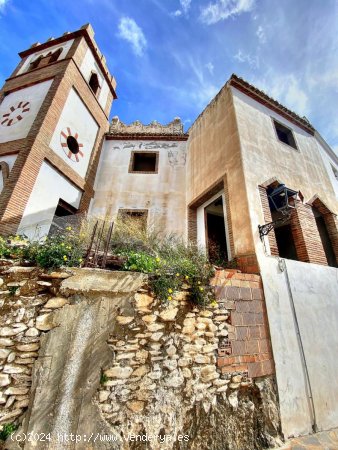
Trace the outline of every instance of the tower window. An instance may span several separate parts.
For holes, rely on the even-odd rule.
[[[49,62],[50,63],[56,62],[61,54],[63,49],[61,48],[57,50],[50,55]]]
[[[94,93],[96,95],[98,92],[100,85],[99,86],[99,81],[98,77],[96,73],[92,73],[92,74],[89,81],[89,85]]]
[[[274,125],[278,139],[285,144],[286,144],[296,149],[297,149],[297,147],[293,134],[292,130],[288,128],[280,123],[274,120],[273,121]]]
[[[131,157],[129,169],[129,173],[158,173],[158,160],[159,152],[132,152]]]
[[[48,54],[38,56],[35,60],[31,62],[28,69],[29,71],[35,69],[47,66],[49,64],[57,61],[62,52],[63,48],[59,48],[53,52],[49,52]]]

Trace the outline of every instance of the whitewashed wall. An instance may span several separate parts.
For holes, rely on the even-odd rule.
[[[338,385],[335,381],[338,365],[337,351],[338,345],[338,269],[295,261],[285,260],[290,280],[290,292],[285,273],[279,269],[277,257],[266,256],[258,231],[258,225],[264,223],[263,210],[257,186],[275,176],[289,187],[301,191],[306,202],[317,194],[333,212],[338,212],[338,206],[334,188],[326,167],[316,138],[264,106],[235,89],[232,89],[239,133],[246,188],[251,222],[251,229],[262,277],[269,322],[279,395],[282,429],[286,437],[311,433],[313,420],[305,371],[297,333],[296,321],[292,309],[292,297],[294,302],[307,362],[314,399],[318,428],[322,430],[338,426]],[[272,117],[292,129],[298,146],[298,151],[283,143],[277,139],[273,124]]]
[[[277,257],[260,257],[260,264],[270,329],[278,386],[282,427],[285,437],[312,433],[313,417],[304,365],[302,358],[292,306],[292,297],[294,303],[313,395],[318,430],[327,430],[338,426],[338,385],[336,378],[338,367],[337,351],[338,347],[338,269],[295,261],[285,260],[290,283],[291,294],[289,291],[285,272],[279,270]]]
[[[338,174],[338,157],[336,153],[331,149],[321,136],[317,135],[317,141],[318,149],[322,157],[325,167],[327,171],[327,175],[331,182],[337,199],[338,199],[338,180],[335,175],[333,168]]]
[[[29,67],[30,64],[34,61],[40,56],[45,56],[50,52],[54,52],[62,47],[62,51],[58,59],[59,60],[63,59],[66,57],[69,50],[74,41],[74,39],[68,41],[61,44],[55,45],[47,48],[47,49],[34,53],[28,57],[27,58],[25,62],[18,72],[18,74],[24,73]]]
[[[18,90],[4,97],[4,99],[0,105],[0,143],[21,139],[26,137],[29,132],[44,99],[52,83],[52,80],[48,80],[23,89]],[[22,115],[22,120],[12,124],[10,127],[5,124],[1,124],[4,120],[3,115],[9,113],[12,106],[16,108],[20,102],[29,102],[29,111],[22,114],[20,109],[16,109],[16,113]]]
[[[187,228],[185,194],[186,196],[185,177],[186,151],[186,142],[162,141],[127,141],[105,140],[95,184],[95,196],[91,206],[91,214],[103,217],[108,216],[115,219],[119,209],[148,209],[148,225],[157,227],[167,233],[175,233],[185,236]],[[159,151],[158,174],[128,173],[132,150],[137,151],[147,150]]]
[[[96,62],[94,57],[92,51],[88,48],[82,63],[80,69],[83,75],[87,82],[89,82],[92,72],[96,73],[98,77],[101,89],[99,95],[98,100],[100,104],[103,109],[105,108],[107,102],[107,98],[109,91],[109,87],[99,67]]]
[[[9,172],[11,171],[13,167],[17,157],[17,154],[10,154],[12,155],[8,155],[0,156],[0,162],[4,161],[5,162],[8,164],[9,168]],[[4,184],[3,174],[0,170],[0,193],[2,192]]]
[[[85,177],[90,158],[95,142],[99,127],[91,114],[74,89],[72,89],[69,94],[52,137],[50,144],[50,148],[81,176]],[[84,145],[80,149],[84,156],[79,155],[79,161],[67,157],[68,149],[61,146],[65,141],[60,132],[62,132],[68,135],[70,130],[73,137],[77,132],[78,136],[78,143]]]
[[[25,209],[18,231],[18,232],[26,235],[32,239],[38,239],[48,234],[56,208],[60,198],[74,207],[78,208],[81,200],[82,192],[50,165],[44,161]]]

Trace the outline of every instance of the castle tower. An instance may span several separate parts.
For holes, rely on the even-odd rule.
[[[55,214],[65,210],[65,214],[86,211],[94,194],[94,181],[104,135],[109,129],[109,116],[112,100],[116,98],[115,90],[116,82],[107,69],[104,56],[100,53],[93,38],[94,34],[89,24],[74,32],[66,33],[57,39],[51,38],[43,44],[37,43],[19,54],[21,61],[0,92],[0,234],[21,233],[36,238],[47,234]]]

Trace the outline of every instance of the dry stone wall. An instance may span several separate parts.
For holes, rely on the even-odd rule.
[[[195,306],[188,300],[189,286],[174,295],[174,299],[167,304],[159,302],[150,292],[146,278],[140,274],[83,269],[48,274],[31,267],[1,266],[0,380],[1,384],[0,425],[15,422],[19,427],[16,433],[51,433],[52,443],[7,442],[4,448],[12,450],[49,449],[65,448],[65,443],[57,440],[61,433],[75,433],[82,437],[92,433],[100,437],[94,442],[67,443],[67,448],[86,449],[218,449],[227,450],[258,449],[277,446],[280,442],[278,402],[272,367],[265,373],[262,364],[259,371],[252,374],[241,358],[251,355],[224,356],[224,351],[235,351],[235,343],[243,338],[242,326],[247,327],[246,340],[255,339],[249,329],[262,325],[232,324],[243,300],[259,310],[255,313],[261,321],[263,298],[259,279],[250,279],[235,271],[218,271],[212,282],[215,287],[216,302],[203,308]],[[262,355],[272,354],[259,351],[250,356],[259,362]],[[144,443],[147,437],[154,438]]]
[[[217,303],[203,308],[193,307],[187,299],[188,291],[179,292],[169,304],[161,303],[145,290],[139,291],[133,300],[133,315],[120,315],[116,318],[118,325],[109,337],[108,343],[114,353],[111,364],[104,369],[101,385],[97,397],[101,413],[119,436],[131,435],[170,436],[173,441],[151,444],[150,448],[175,448],[181,436],[189,435],[190,445],[199,448],[259,448],[263,445],[274,445],[278,440],[279,421],[275,388],[272,378],[261,379],[262,375],[271,375],[273,371],[272,355],[267,346],[267,326],[263,312],[263,296],[259,276],[246,276],[235,271],[218,271],[212,283],[216,288]],[[198,429],[199,417],[210,418],[219,408],[223,409],[223,420],[229,419],[230,426],[223,424],[223,439],[213,441],[203,440]],[[240,311],[255,310],[250,317],[250,326],[243,322]],[[273,420],[265,427],[263,417],[269,408]],[[267,392],[272,399],[265,403],[262,392]],[[239,418],[243,415],[247,416],[245,425],[239,423]],[[130,442],[123,448],[134,448]],[[192,414],[196,421],[188,421]],[[262,359],[270,363],[263,366]],[[261,434],[261,439],[257,439],[256,433]],[[236,350],[238,341],[242,345]],[[243,307],[244,300],[249,306]],[[237,440],[238,445],[232,443]],[[246,333],[244,338],[243,327]]]
[[[0,282],[0,382],[0,426],[7,423],[11,423],[20,418],[29,405],[29,397],[32,380],[32,368],[38,356],[41,335],[50,330],[53,326],[50,320],[50,313],[68,303],[68,299],[54,295],[58,292],[61,281],[72,274],[65,272],[44,273],[34,267],[20,267],[13,265],[7,260],[2,260],[0,264],[1,275]]]

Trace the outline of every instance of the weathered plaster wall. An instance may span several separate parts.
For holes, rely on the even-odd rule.
[[[245,189],[242,162],[235,113],[229,88],[224,87],[189,130],[187,165],[187,205],[195,201],[201,194],[205,192],[216,182],[227,175],[231,217],[233,232],[235,256],[250,254],[254,249],[250,224],[247,199]]]
[[[319,150],[323,160],[323,162],[327,171],[327,175],[331,182],[336,195],[338,201],[338,179],[336,174],[338,174],[338,158],[337,154],[333,152],[333,151],[318,133],[316,133],[317,142]]]
[[[311,384],[318,428],[324,430],[338,426],[338,386],[334,379],[338,368],[336,353],[338,346],[338,307],[337,303],[338,283],[338,270],[334,268],[288,260],[285,260],[290,283],[291,294],[287,284],[286,273],[281,271],[278,267],[278,260],[273,257],[267,257],[260,260],[273,349],[280,402],[282,429],[286,436],[305,434],[312,432],[313,417],[309,400],[309,395],[295,322],[295,318],[292,310],[291,293],[293,298]]]
[[[60,198],[76,208],[78,208],[81,198],[82,192],[78,189],[69,181],[48,163],[44,162],[42,166],[27,204],[19,227],[18,232],[26,235],[32,239],[37,239],[48,234],[49,229],[52,222],[57,205]]]
[[[186,161],[186,143],[181,141],[159,141],[135,140],[129,141],[105,140],[95,184],[95,196],[91,206],[91,214],[103,217],[107,215],[115,219],[119,209],[148,209],[148,226],[155,226],[165,233],[177,233],[183,236],[186,235],[185,165]],[[149,174],[128,173],[132,150],[159,151],[158,173]]]
[[[302,192],[305,201],[310,200],[316,193],[332,212],[338,213],[338,204],[333,187],[322,159],[317,139],[313,136],[259,103],[233,88],[232,90],[237,119],[241,146],[246,188],[250,210],[252,225],[256,243],[260,242],[257,229],[258,224],[264,222],[262,208],[258,189],[259,185],[274,177],[291,188]],[[276,118],[280,122],[291,128],[298,146],[298,150],[279,141],[274,128],[272,118]]]
[[[71,89],[62,111],[54,132],[50,144],[50,148],[65,162],[82,177],[85,177],[99,128],[98,124],[75,90]],[[77,154],[78,160],[71,154],[69,148],[61,145],[67,143],[65,136],[71,135],[76,138],[80,146],[79,153]],[[70,153],[71,158],[67,157]]]
[[[259,103],[232,88],[241,145],[247,196],[250,207],[250,220],[259,264],[262,276],[271,335],[281,407],[282,429],[286,436],[309,433],[312,429],[310,406],[301,354],[297,338],[296,327],[285,276],[278,268],[278,259],[266,256],[258,231],[258,225],[264,223],[263,210],[257,186],[274,177],[289,187],[302,192],[305,202],[317,193],[322,200],[333,212],[338,213],[338,205],[333,186],[329,177],[321,155],[320,145],[316,138],[289,122]],[[332,388],[332,374],[335,370],[336,361],[330,350],[337,348],[335,340],[338,310],[336,299],[338,290],[336,269],[328,267],[286,260],[291,283],[292,294],[294,298],[310,374],[319,428],[325,429],[337,426],[336,387]],[[298,150],[280,142],[276,136],[272,117],[293,130]]]
[[[98,66],[92,53],[91,49],[88,48],[82,63],[80,69],[83,75],[88,83],[93,72],[97,74],[99,81],[100,88],[100,92],[98,98],[98,100],[103,109],[105,109],[109,88],[107,83],[101,71]]]
[[[52,80],[48,80],[16,91],[11,93],[4,98],[0,106],[0,122],[2,123],[6,117],[3,117],[4,114],[11,114],[10,118],[16,117],[17,115],[21,115],[22,119],[19,121],[15,121],[9,126],[5,123],[0,125],[0,143],[17,140],[26,137],[43,102],[52,83]],[[23,108],[17,108],[21,101],[23,104],[30,103],[26,106],[30,110],[23,112]],[[11,108],[15,108],[15,111],[11,112]]]

